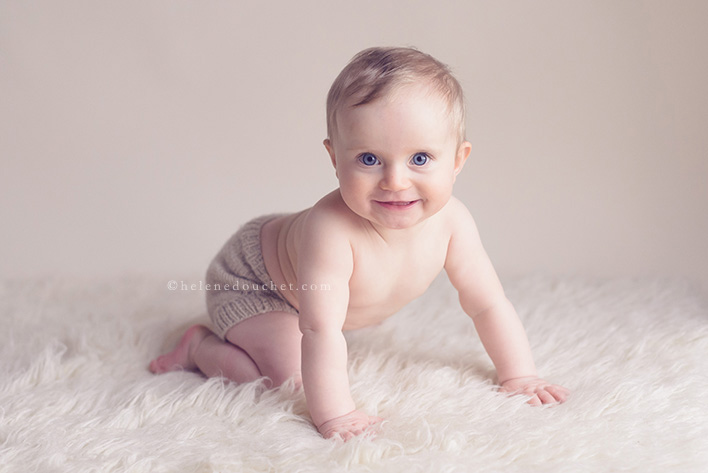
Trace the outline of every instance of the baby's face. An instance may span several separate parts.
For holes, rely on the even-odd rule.
[[[456,175],[461,169],[470,151],[470,145],[467,141],[458,146],[456,128],[449,117],[445,103],[437,94],[429,93],[426,85],[410,85],[399,90],[391,97],[382,98],[368,104],[340,111],[337,115],[337,133],[332,142],[324,141],[337,171],[342,198],[352,211],[376,225],[393,229],[410,228],[438,212],[450,199]]]

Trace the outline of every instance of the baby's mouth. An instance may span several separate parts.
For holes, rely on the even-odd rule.
[[[414,200],[412,201],[375,201],[379,204],[383,206],[388,208],[392,208],[403,209],[411,207],[419,200]]]

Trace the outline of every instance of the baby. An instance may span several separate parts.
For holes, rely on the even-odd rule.
[[[207,376],[223,376],[240,383],[266,376],[273,387],[293,378],[297,386],[302,386],[313,423],[326,439],[337,435],[345,440],[364,432],[381,419],[357,410],[349,389],[346,342],[342,332],[380,323],[424,292],[443,268],[459,294],[460,306],[473,321],[482,342],[496,368],[501,391],[529,395],[531,405],[565,402],[569,390],[539,379],[524,329],[484,250],[473,219],[464,204],[451,195],[456,176],[462,170],[472,146],[465,138],[464,100],[461,87],[445,65],[428,55],[409,48],[371,48],[358,53],[337,77],[328,94],[326,147],[340,185],[310,208],[294,214],[259,217],[243,225],[214,258],[207,272],[207,305],[214,331],[200,325],[189,328],[174,351],[151,362],[150,368],[155,374],[178,369],[197,369]]]

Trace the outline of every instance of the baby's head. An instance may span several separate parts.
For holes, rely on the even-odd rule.
[[[357,107],[394,94],[406,85],[423,84],[429,86],[432,92],[439,94],[446,104],[451,126],[457,135],[458,145],[465,140],[465,108],[462,88],[447,66],[429,55],[412,48],[390,47],[375,47],[360,51],[340,73],[331,86],[327,99],[327,131],[329,140],[334,142],[337,132],[337,113],[348,107]]]
[[[450,199],[454,182],[470,152],[471,145],[464,140],[464,100],[461,88],[446,66],[430,56],[410,48],[371,48],[361,52],[343,69],[330,89],[327,105],[328,137],[324,142],[336,171],[340,194],[344,202],[355,214],[383,227],[395,229],[410,228],[440,211]]]

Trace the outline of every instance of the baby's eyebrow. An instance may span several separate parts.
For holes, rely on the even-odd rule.
[[[377,154],[377,153],[373,148],[365,146],[350,146],[345,148],[345,151],[350,152],[357,153],[357,154],[366,152],[369,153],[373,154]]]

